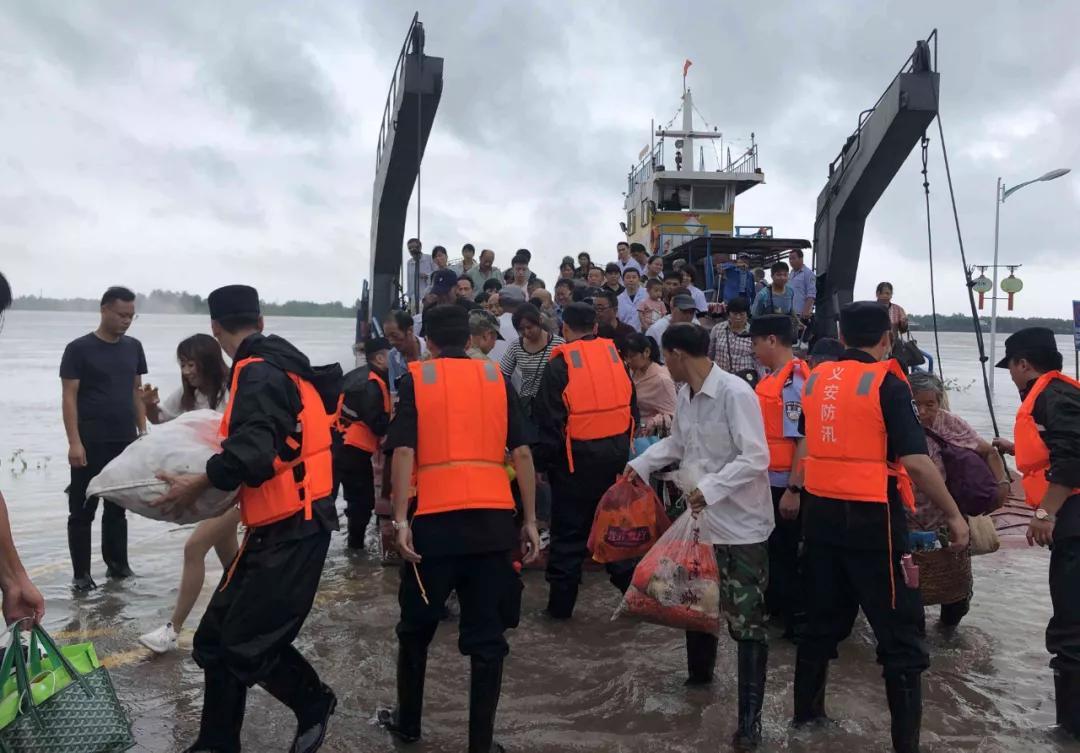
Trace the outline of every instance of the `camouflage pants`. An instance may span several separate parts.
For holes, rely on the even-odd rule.
[[[768,541],[755,544],[739,545],[715,545],[714,549],[719,569],[721,607],[726,617],[730,635],[734,640],[763,641],[767,640],[765,597],[769,579],[769,558]]]

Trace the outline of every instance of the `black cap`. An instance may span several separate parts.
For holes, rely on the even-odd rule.
[[[453,270],[447,269],[434,270],[431,279],[430,293],[437,295],[446,295],[454,288],[458,280],[458,276]]]
[[[793,322],[790,316],[778,314],[755,317],[750,323],[750,335],[753,336],[765,337],[770,335],[792,337],[793,333]]]
[[[207,300],[211,319],[220,320],[228,317],[241,316],[260,316],[261,312],[258,292],[254,287],[239,284],[220,287],[210,293]]]
[[[576,331],[583,331],[594,326],[596,321],[596,315],[594,307],[582,302],[574,302],[565,306],[562,313],[562,321]]]
[[[1005,342],[1005,357],[996,364],[996,368],[1008,368],[1010,359],[1032,356],[1043,356],[1059,352],[1053,331],[1048,328],[1040,327],[1030,327],[1019,330],[1008,337]]]
[[[886,332],[890,331],[892,326],[888,311],[885,306],[876,301],[856,301],[842,307],[840,313],[840,332],[848,337],[864,339],[879,338]]]
[[[814,344],[809,353],[809,357],[825,361],[839,360],[843,354],[845,349],[842,343],[837,339],[825,337],[817,340]]]
[[[391,350],[392,346],[385,337],[375,337],[365,341],[363,345],[366,358],[370,360],[374,355],[381,351]]]
[[[460,306],[453,304],[443,304],[427,308],[423,313],[423,335],[442,343],[458,341],[463,342],[467,341],[469,334],[469,312]]]

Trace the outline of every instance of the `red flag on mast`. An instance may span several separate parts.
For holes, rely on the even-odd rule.
[[[689,59],[686,59],[684,63],[683,69],[683,73],[684,79],[687,75],[688,70],[691,66],[693,62]]]

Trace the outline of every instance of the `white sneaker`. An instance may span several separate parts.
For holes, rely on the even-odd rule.
[[[177,648],[177,641],[178,635],[174,629],[172,623],[168,623],[153,631],[139,637],[140,643],[152,651],[157,654],[164,654]]]

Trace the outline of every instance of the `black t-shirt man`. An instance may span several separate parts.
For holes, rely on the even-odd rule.
[[[438,557],[467,554],[477,554],[511,550],[517,547],[519,538],[512,510],[474,509],[452,511],[438,514],[414,517],[411,524],[415,551],[422,556]],[[384,451],[390,456],[397,447],[417,448],[418,421],[412,373],[407,373],[398,382],[398,403],[387,434]],[[516,391],[505,377],[507,403],[507,432],[506,447],[514,448],[531,445],[534,441],[532,426],[523,415]],[[468,358],[466,351],[460,348],[444,348],[442,358]]]
[[[65,347],[60,366],[60,379],[79,380],[77,400],[79,437],[83,443],[129,442],[137,437],[135,399],[136,378],[148,372],[143,348],[138,339],[123,335],[115,342],[107,342],[92,332],[72,341]]]
[[[895,478],[890,476],[888,480],[888,522],[881,503],[850,501],[818,497],[806,491],[803,508],[805,539],[842,547],[867,550],[886,550],[890,543],[882,532],[891,526],[894,551],[905,552],[909,550],[906,516]],[[928,455],[925,433],[920,423],[909,386],[894,374],[888,373],[882,383],[879,392],[882,411],[888,439],[887,459],[893,463],[905,455]],[[839,360],[852,360],[874,364],[875,358],[859,349],[847,349]],[[799,421],[799,431],[805,435],[805,414]]]

